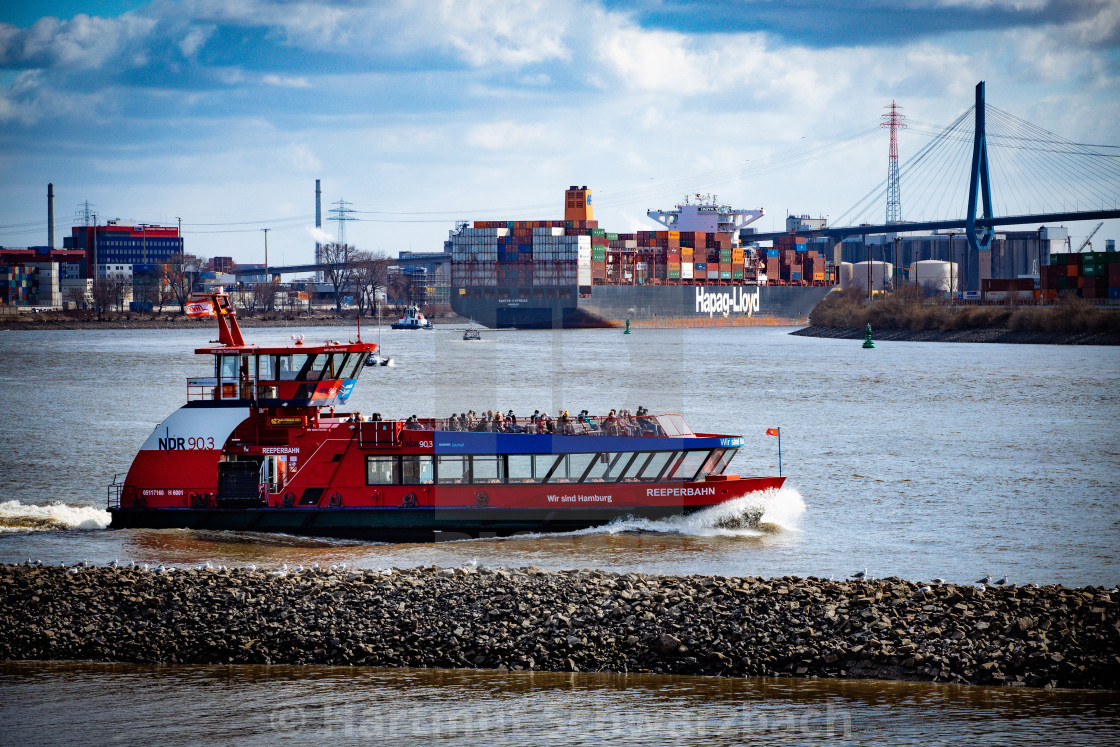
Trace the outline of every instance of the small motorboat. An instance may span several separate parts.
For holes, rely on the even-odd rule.
[[[472,327],[465,330],[463,334],[463,340],[481,340],[481,337],[479,331]]]
[[[411,305],[406,308],[405,312],[396,322],[391,325],[392,329],[397,330],[408,330],[427,329],[429,330],[433,328],[431,321],[425,318],[418,306]]]

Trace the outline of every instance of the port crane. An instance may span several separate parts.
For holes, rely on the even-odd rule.
[[[1088,245],[1091,249],[1091,240],[1093,237],[1100,229],[1103,225],[1103,222],[1099,222],[1088,235],[1078,248],[1077,253],[1081,253]]]

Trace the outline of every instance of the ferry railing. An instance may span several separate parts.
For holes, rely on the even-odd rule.
[[[554,418],[550,421],[539,420],[534,422],[527,417],[521,417],[512,422],[504,420],[497,422],[468,418],[467,423],[457,419],[416,419],[403,422],[403,428],[410,430],[428,430],[490,432],[567,435],[649,437],[690,436],[695,434],[680,415],[627,415],[623,416],[588,416],[568,419]]]

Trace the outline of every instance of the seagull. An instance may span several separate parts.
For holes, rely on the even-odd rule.
[[[75,566],[70,568],[66,571],[67,575],[75,575],[79,573],[79,567]]]
[[[1002,587],[1008,583],[1008,579],[1006,575],[1005,575],[994,582],[994,585]]]
[[[257,570],[257,566],[254,564],[250,564],[247,568],[249,571],[254,572]]]
[[[114,559],[109,565],[109,567],[115,569],[121,566],[119,559]]]
[[[992,580],[991,574],[986,574],[986,575],[974,583],[978,584],[987,586]]]
[[[852,574],[852,578],[858,581],[861,581],[867,578],[867,570],[866,568],[861,571],[855,572],[857,573]]]
[[[934,584],[939,586],[944,584],[945,583],[944,579],[943,579],[939,577],[938,578],[934,578],[930,580],[930,583]]]
[[[278,578],[282,578],[288,576],[287,571],[283,570],[279,570],[271,573],[270,575]]]

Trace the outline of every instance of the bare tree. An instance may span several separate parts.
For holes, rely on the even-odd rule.
[[[394,272],[387,277],[387,288],[394,300],[398,300],[403,301],[405,305],[411,305],[415,303],[415,299],[417,292],[416,285],[413,277],[405,272]]]
[[[390,261],[383,252],[357,251],[354,256],[352,277],[354,282],[355,294],[355,300],[360,314],[376,311],[378,292],[386,288],[387,278],[387,271]]]
[[[143,275],[136,278],[133,285],[134,296],[134,300],[137,301],[141,310],[154,310],[157,305],[161,305],[159,300],[162,277],[154,275]]]
[[[102,321],[102,315],[110,310],[112,305],[118,302],[122,292],[122,284],[116,277],[112,276],[97,277],[93,282],[92,293],[93,304],[96,312],[98,322]]]
[[[180,314],[185,314],[185,304],[189,301],[199,274],[205,261],[202,259],[189,254],[177,253],[168,258],[167,264],[163,265],[162,272],[163,277],[166,282],[172,297],[178,304],[180,308]]]
[[[353,263],[357,251],[352,245],[335,243],[321,245],[320,261],[324,266],[323,272],[327,282],[333,286],[335,299],[336,313],[341,313],[342,290],[349,282],[353,273]]]
[[[253,286],[251,295],[255,306],[259,307],[265,311],[274,311],[277,297],[280,291],[280,282],[275,279],[270,279],[264,282],[257,282]]]

